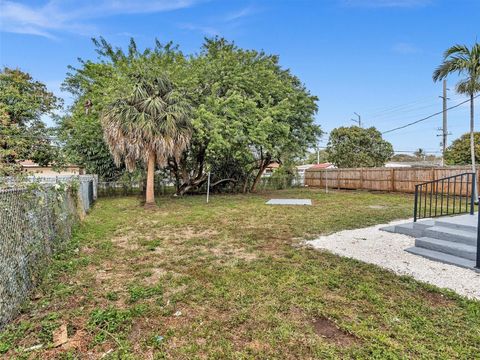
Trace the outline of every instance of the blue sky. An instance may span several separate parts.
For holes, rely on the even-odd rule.
[[[21,68],[47,84],[50,89],[68,101],[68,94],[60,93],[60,85],[65,77],[68,65],[76,65],[78,57],[90,59],[96,58],[90,38],[99,34],[117,46],[125,46],[132,35],[141,47],[151,46],[155,37],[164,42],[172,40],[186,53],[197,52],[204,37],[218,35],[234,41],[241,47],[260,49],[279,55],[283,66],[292,70],[319,99],[317,121],[326,132],[340,125],[351,125],[354,111],[361,114],[365,126],[376,126],[381,132],[441,110],[441,84],[432,83],[431,73],[441,61],[443,50],[456,43],[472,44],[480,34],[480,0],[207,0],[92,0],[8,1],[0,0],[0,65]],[[414,150],[421,147],[431,151],[438,151],[440,138],[436,136],[441,125],[441,115],[415,126],[386,135],[396,150]],[[468,104],[449,112],[449,128],[452,140],[468,130]],[[449,80],[449,105],[453,105],[465,99],[454,92],[455,77]],[[479,128],[480,115],[476,115]]]

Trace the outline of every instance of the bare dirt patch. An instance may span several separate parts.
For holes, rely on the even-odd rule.
[[[358,342],[358,338],[338,328],[334,322],[327,318],[321,317],[323,318],[317,318],[312,321],[313,326],[316,334],[321,337],[326,339],[327,341],[343,347],[348,347],[353,345]]]
[[[147,271],[151,272],[151,275],[148,276],[143,279],[144,282],[148,285],[154,285],[158,283],[160,281],[161,277],[168,273],[164,270],[159,268],[152,268]]]
[[[138,243],[134,240],[132,236],[128,235],[124,235],[120,236],[117,236],[111,239],[112,243],[121,248],[125,250],[134,251],[138,249],[139,247]]]
[[[422,298],[431,306],[438,307],[445,307],[450,306],[454,304],[454,301],[451,300],[446,297],[443,295],[444,294],[427,291],[422,294]]]

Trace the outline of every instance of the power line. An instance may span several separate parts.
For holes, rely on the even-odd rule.
[[[470,99],[469,99],[462,102],[448,108],[444,110],[437,112],[426,117],[420,119],[401,126],[391,129],[385,131],[380,134],[385,134],[405,128],[419,123],[427,120],[431,118],[439,115],[444,113],[444,111],[447,111],[458,107],[470,101]],[[474,99],[480,96],[480,94],[475,96],[472,98]]]
[[[370,113],[370,117],[374,117],[383,113],[385,113],[399,110],[399,109],[411,107],[413,105],[429,102],[433,100],[434,99],[431,96],[425,97],[406,103],[388,107],[386,108],[380,108],[372,109],[372,113]],[[368,114],[368,109],[367,112]]]

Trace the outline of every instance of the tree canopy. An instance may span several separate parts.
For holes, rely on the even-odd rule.
[[[140,79],[129,96],[116,99],[103,113],[101,120],[105,139],[117,166],[123,163],[129,171],[133,171],[136,167],[137,162],[143,161],[148,167],[146,203],[148,207],[154,205],[154,179],[155,165],[166,167],[169,157],[178,160],[190,141],[191,133],[191,128],[189,116],[189,108],[184,99],[180,97],[169,78],[164,75],[150,81],[144,78]]]
[[[381,134],[375,127],[363,128],[356,126],[350,127],[340,127],[333,130],[330,133],[329,141],[327,145],[328,161],[340,168],[367,167],[376,167],[383,166],[394,154],[392,145],[387,141],[383,139]]]
[[[46,166],[57,158],[57,152],[52,144],[51,137],[52,133],[41,120],[42,115],[53,115],[53,112],[61,107],[61,100],[48,90],[44,84],[33,79],[29,74],[18,69],[11,69],[6,67],[0,71],[0,175],[12,175],[19,170],[18,161],[29,159]]]
[[[470,140],[470,134],[466,133],[459,138],[453,141],[451,145],[446,149],[445,156],[445,162],[449,165],[467,165],[471,163]],[[476,132],[474,135],[474,139],[475,156],[476,162],[480,162],[480,132]]]
[[[72,68],[64,84],[66,89],[76,96],[69,117],[62,119],[61,124],[69,151],[90,169],[105,178],[118,176],[118,172],[102,138],[99,115],[114,98],[130,89],[138,77],[149,77],[166,74],[190,106],[193,131],[190,145],[178,160],[171,156],[168,160],[168,168],[175,177],[178,193],[195,190],[206,181],[208,171],[212,172],[212,182],[224,185],[228,183],[244,189],[255,189],[256,181],[269,163],[274,161],[283,162],[304,156],[307,150],[314,146],[321,130],[314,122],[314,115],[317,110],[316,99],[290,71],[281,68],[278,57],[253,50],[245,50],[221,38],[206,39],[198,54],[187,56],[171,43],[162,46],[157,40],[155,47],[140,52],[132,39],[127,51],[113,47],[103,39],[95,40],[99,61],[81,61],[79,68]],[[85,144],[96,143],[95,151],[85,150]],[[87,125],[90,131],[82,131]]]

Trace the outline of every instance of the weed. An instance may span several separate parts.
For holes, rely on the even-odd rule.
[[[137,302],[139,300],[143,299],[147,299],[154,296],[160,296],[163,294],[163,290],[161,286],[159,285],[153,286],[153,287],[137,285],[131,285],[128,290],[130,296],[129,301],[131,303]]]

